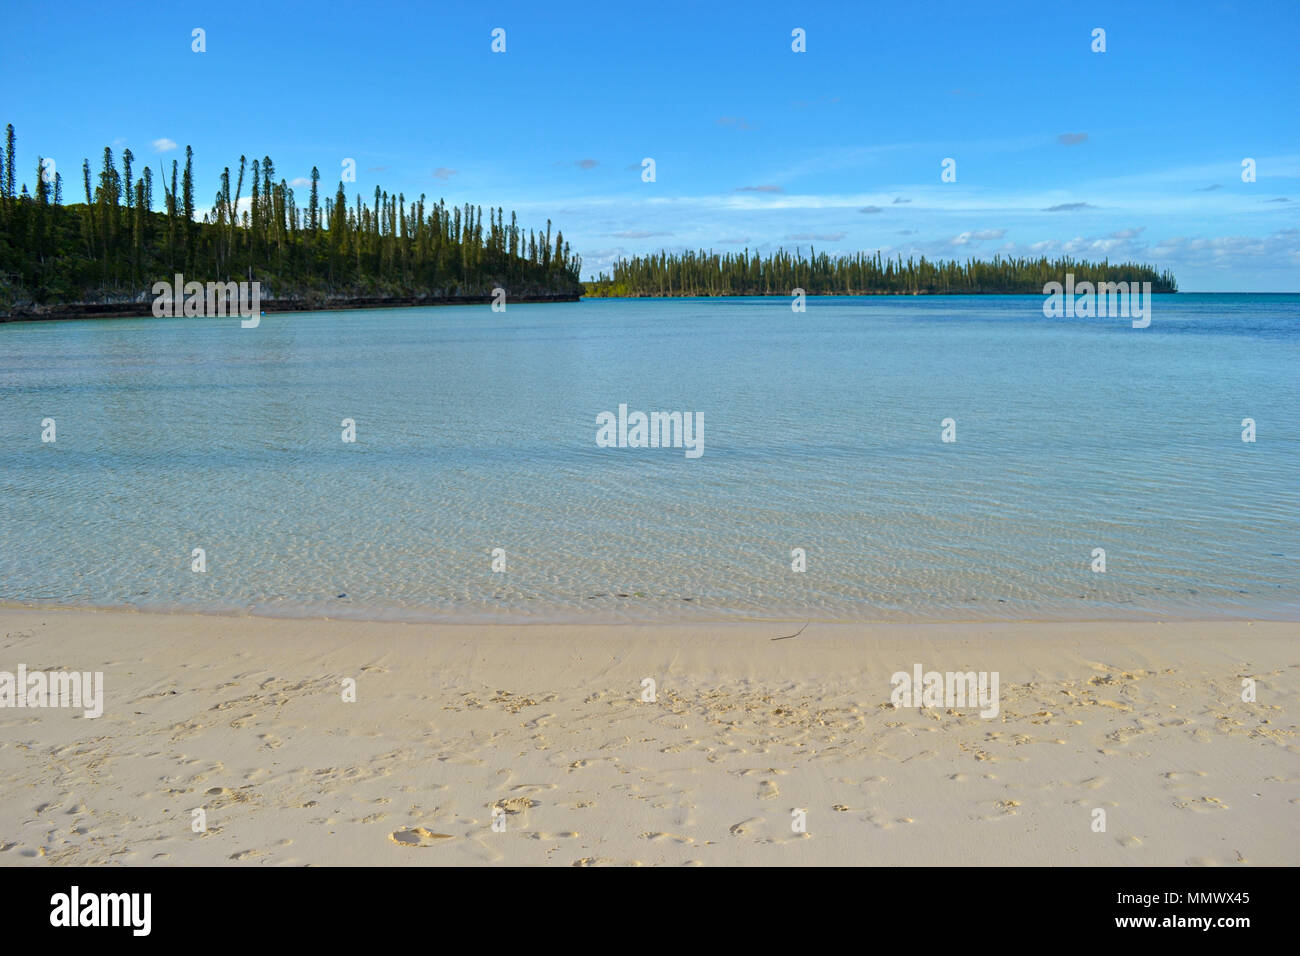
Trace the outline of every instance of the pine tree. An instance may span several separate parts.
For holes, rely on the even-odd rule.
[[[311,173],[310,214],[310,229],[313,234],[318,233],[320,224],[319,217],[318,185],[320,178],[320,174],[317,167],[313,166]]]
[[[14,199],[15,181],[15,132],[11,122],[6,128],[4,196],[10,199]]]

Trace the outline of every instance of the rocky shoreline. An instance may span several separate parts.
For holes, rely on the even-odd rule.
[[[261,305],[263,313],[324,311],[452,305],[484,305],[493,302],[492,294],[447,296],[389,296],[276,299],[263,300]],[[0,322],[100,318],[153,317],[153,301],[151,297],[138,301],[63,303],[44,305],[15,306],[0,316]],[[508,304],[527,303],[575,302],[581,298],[581,292],[569,293],[549,293],[513,296],[507,298]]]

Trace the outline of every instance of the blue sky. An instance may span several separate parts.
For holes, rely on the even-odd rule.
[[[75,3],[9,1],[0,42],[1,120],[17,127],[20,179],[32,185],[38,154],[56,159],[69,202],[81,199],[81,159],[97,164],[105,144],[157,167],[194,146],[200,209],[210,206],[222,167],[270,154],[279,175],[293,182],[317,166],[332,193],[345,158],[356,159],[358,187],[515,209],[526,226],[553,220],[594,273],[618,257],[665,248],[862,250],[956,258],[1070,253],[1083,258],[1139,259],[1172,269],[1184,291],[1300,291],[1300,2],[1028,3],[488,3]],[[506,29],[506,53],[491,53],[491,30]],[[791,30],[806,30],[807,53],[791,52]],[[191,30],[205,29],[207,53],[191,52]],[[944,158],[956,159],[956,183],[939,181]],[[1092,30],[1106,29],[1106,53],[1091,52]],[[1242,183],[1242,159],[1256,160],[1257,182]],[[640,178],[645,156],[656,159],[656,183]]]

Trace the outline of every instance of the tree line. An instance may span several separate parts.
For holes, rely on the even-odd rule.
[[[187,145],[183,169],[175,158],[168,176],[139,165],[129,148],[118,159],[107,146],[96,174],[86,159],[81,170],[85,202],[66,203],[64,177],[38,158],[34,188],[16,191],[15,133],[10,123],[0,164],[0,314],[17,305],[134,301],[151,298],[151,285],[180,273],[194,281],[260,280],[264,299],[319,299],[385,296],[443,297],[490,294],[499,286],[510,296],[573,296],[581,293],[581,260],[548,219],[545,232],[524,229],[501,208],[489,209],[485,225],[482,206],[453,206],[375,188],[372,205],[359,195],[349,204],[341,181],[332,197],[320,190],[320,172],[313,167],[308,200],[304,206],[268,156],[249,162],[241,155],[236,173],[226,166],[208,212],[197,218],[192,150]]]
[[[662,252],[617,260],[610,271],[585,284],[585,295],[595,297],[774,295],[790,296],[796,288],[810,295],[1043,293],[1044,285],[1073,273],[1076,281],[1150,281],[1152,292],[1177,292],[1174,276],[1140,263],[1092,263],[1069,258],[1039,259],[995,257],[988,261],[968,261],[886,258],[879,252],[832,256],[811,250],[808,256],[780,249],[765,256],[748,251],[722,254],[711,251]]]

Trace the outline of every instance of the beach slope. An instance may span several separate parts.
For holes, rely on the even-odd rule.
[[[92,719],[76,708],[0,708],[0,864],[443,865],[806,865],[813,864],[1254,865],[1300,863],[1300,760],[1296,736],[1298,624],[1284,623],[808,625],[743,624],[692,626],[428,625],[9,608],[0,611],[0,670],[103,672],[103,715]],[[893,707],[891,675],[926,670],[999,674],[998,714],[983,718],[973,707]],[[1242,701],[1245,680],[1253,680],[1255,701]]]

